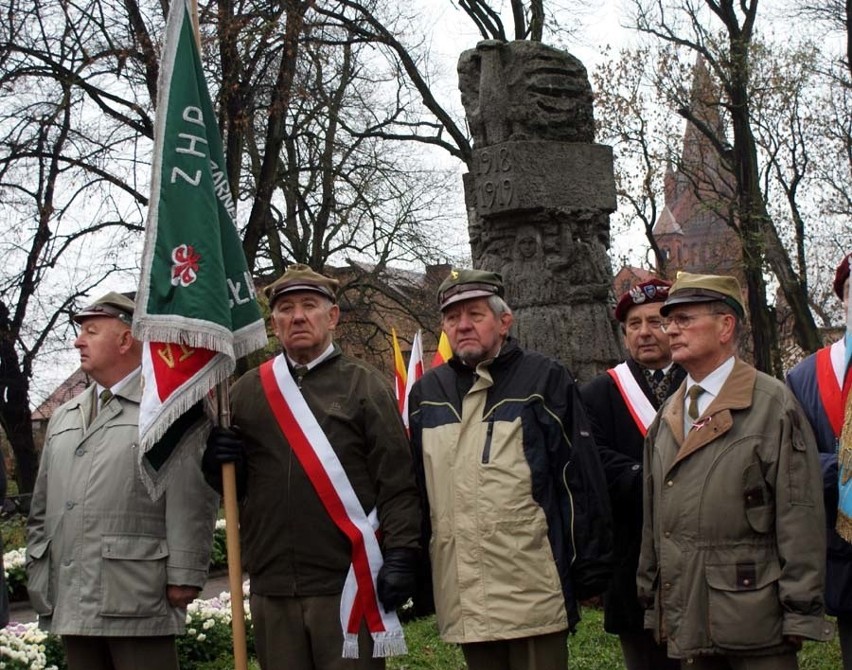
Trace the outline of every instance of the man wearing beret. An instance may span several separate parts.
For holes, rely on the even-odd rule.
[[[827,551],[825,600],[828,613],[837,617],[837,625],[844,666],[852,669],[852,546],[840,537],[835,529],[838,505],[838,447],[847,399],[852,381],[852,374],[844,378],[846,358],[845,342],[842,338],[833,344],[819,350],[796,365],[787,375],[787,383],[802,406],[816,438],[822,468],[828,540]],[[845,316],[848,309],[850,264],[852,253],[842,259],[836,270],[833,288],[836,295],[843,302]]]
[[[138,420],[141,391],[141,343],[130,335],[134,303],[122,294],[108,293],[73,317],[81,329],[74,346],[79,350],[82,370],[96,383],[54,411],[47,429],[27,527],[27,567],[29,596],[41,628],[62,637],[69,670],[178,670],[175,636],[184,632],[187,605],[197,596],[207,577],[218,499],[205,483],[198,467],[204,443],[183,445],[185,456],[172,473],[164,494],[153,502],[142,482],[138,468]]]
[[[243,565],[251,580],[250,606],[259,662],[263,669],[314,670],[381,669],[385,657],[406,651],[396,611],[413,594],[419,557],[420,509],[406,434],[391,389],[379,372],[360,360],[344,355],[331,338],[340,314],[336,299],[337,281],[296,263],[267,288],[273,330],[284,349],[278,356],[242,376],[231,389],[232,430],[213,430],[203,464],[205,475],[213,487],[221,488],[221,462],[235,462],[241,499],[240,527]]]
[[[644,629],[644,612],[636,597],[636,575],[642,532],[642,457],[645,434],[664,400],[679,387],[686,374],[680,366],[672,363],[668,337],[662,330],[660,309],[668,294],[671,282],[653,278],[632,287],[619,298],[614,315],[619,322],[629,358],[581,387],[580,393],[589,415],[607,479],[613,516],[616,565],[612,582],[604,595],[604,626],[607,633],[618,634],[627,670],[660,670],[679,667],[679,662],[667,657],[665,646],[657,644],[650,633]]]
[[[454,354],[448,363],[428,371],[413,387],[410,398],[410,425],[415,461],[426,504],[425,525],[429,540],[433,590],[439,631],[444,641],[460,644],[470,670],[564,670],[567,666],[567,632],[579,622],[577,599],[602,592],[611,574],[611,533],[605,479],[580,398],[570,373],[561,364],[540,354],[522,350],[509,334],[513,316],[503,297],[503,282],[497,273],[475,270],[454,270],[438,289],[443,326]],[[592,544],[604,555],[587,557]]]
[[[637,581],[639,601],[646,607],[645,624],[686,669],[785,670],[798,668],[797,653],[804,638],[823,640],[831,636],[833,627],[824,620],[824,517],[817,452],[813,435],[798,403],[783,383],[758,371],[737,357],[737,345],[745,313],[739,284],[734,277],[680,273],[661,309],[664,329],[670,339],[672,359],[688,372],[686,380],[666,402],[647,432],[644,455],[644,526]]]

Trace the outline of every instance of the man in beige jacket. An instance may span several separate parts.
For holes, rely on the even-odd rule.
[[[28,592],[42,629],[61,636],[70,670],[178,670],[175,635],[185,632],[186,606],[196,597],[206,580],[218,499],[205,483],[199,468],[202,444],[183,446],[188,450],[172,474],[165,492],[157,501],[152,501],[138,473],[138,419],[141,390],[141,343],[132,337],[130,327],[135,304],[123,294],[109,293],[73,317],[82,329],[74,345],[80,353],[81,368],[95,382],[85,391],[53,412],[47,431],[27,527]]]

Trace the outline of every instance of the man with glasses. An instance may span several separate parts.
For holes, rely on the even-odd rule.
[[[646,608],[645,623],[659,641],[666,641],[669,656],[680,659],[683,669],[786,670],[798,668],[797,653],[804,638],[823,640],[831,636],[833,627],[824,620],[824,517],[816,443],[807,420],[791,392],[778,380],[759,372],[736,356],[745,313],[739,284],[734,277],[681,273],[661,310],[674,361],[688,372],[686,380],[666,402],[649,429],[644,449],[644,524],[637,582],[639,599]]]
[[[672,363],[668,337],[662,330],[661,306],[668,296],[671,283],[663,279],[653,278],[632,287],[619,298],[614,315],[620,323],[628,358],[581,387],[580,393],[589,415],[607,479],[613,516],[615,565],[613,579],[604,596],[604,628],[609,633],[618,635],[627,670],[659,670],[679,668],[679,662],[667,657],[665,646],[657,644],[643,625],[644,612],[636,597],[636,573],[641,542],[642,522],[642,458],[644,437],[662,403],[680,385],[686,374],[680,366]]]
[[[826,571],[826,606],[828,613],[836,617],[844,668],[852,670],[852,545],[842,539],[835,529],[838,505],[838,447],[847,399],[852,382],[852,375],[845,376],[846,352],[844,337],[836,342],[819,350],[796,365],[787,375],[787,383],[802,406],[815,435],[822,467],[828,541]],[[848,310],[850,265],[852,254],[847,254],[836,268],[833,289],[844,308],[844,316]]]

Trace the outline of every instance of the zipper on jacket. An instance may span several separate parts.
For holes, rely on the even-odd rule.
[[[494,415],[492,413],[488,420],[488,423],[485,442],[482,454],[482,464],[488,464],[490,460],[490,456],[494,423]]]

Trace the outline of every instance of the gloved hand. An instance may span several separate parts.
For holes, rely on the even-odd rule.
[[[206,448],[202,457],[201,466],[205,479],[212,488],[222,494],[222,482],[221,469],[223,464],[234,463],[236,472],[238,498],[242,498],[246,489],[245,447],[244,440],[238,426],[232,426],[226,429],[215,425],[208,436]]]
[[[377,580],[377,594],[386,612],[393,612],[400,607],[415,594],[417,582],[417,571],[419,560],[419,551],[411,548],[388,549],[385,553],[383,565],[379,572]]]

